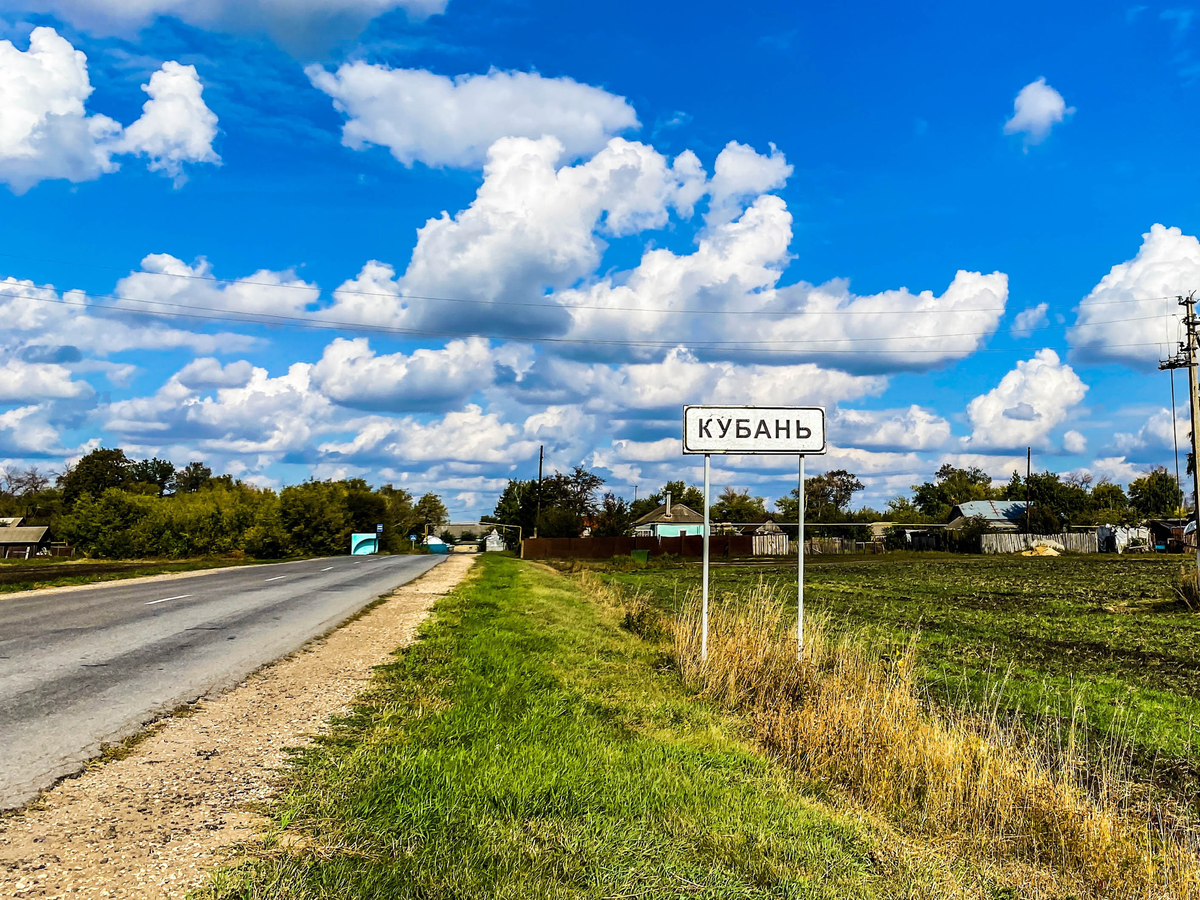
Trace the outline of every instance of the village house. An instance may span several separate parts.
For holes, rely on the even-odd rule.
[[[634,536],[673,537],[684,535],[703,535],[703,515],[680,503],[672,503],[671,494],[667,493],[664,504],[634,522]]]
[[[964,527],[971,519],[983,518],[994,531],[1017,531],[1026,514],[1026,505],[1023,501],[981,500],[961,503],[953,507],[946,529],[958,530]]]

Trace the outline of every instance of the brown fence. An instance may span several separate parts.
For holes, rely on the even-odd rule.
[[[630,554],[634,550],[646,550],[652,556],[669,555],[700,558],[703,554],[703,536],[680,536],[676,537],[642,537],[532,538],[522,541],[521,556],[526,559],[574,558],[579,559],[606,559]],[[745,535],[720,535],[710,537],[710,556],[715,557],[751,556],[753,552],[752,536]]]

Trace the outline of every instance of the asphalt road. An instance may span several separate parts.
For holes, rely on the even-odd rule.
[[[347,618],[377,597],[429,570],[445,557],[431,556],[342,557],[216,570],[183,578],[139,583],[116,582],[92,588],[0,597],[0,810],[18,807],[98,754],[102,743],[120,740],[165,711],[241,681],[257,667],[290,652]]]

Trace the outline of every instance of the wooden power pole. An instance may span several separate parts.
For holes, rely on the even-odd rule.
[[[1185,297],[1178,297],[1178,303],[1187,310],[1182,322],[1186,331],[1186,340],[1180,343],[1178,354],[1160,362],[1160,369],[1186,368],[1188,372],[1191,428],[1193,494],[1195,505],[1193,515],[1197,517],[1198,525],[1196,533],[1197,543],[1197,568],[1200,573],[1200,378],[1198,374],[1200,351],[1200,322],[1197,318],[1195,306],[1195,291]]]

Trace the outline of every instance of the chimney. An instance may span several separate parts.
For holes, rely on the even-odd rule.
[[[672,495],[668,490],[665,494],[665,509],[664,518],[672,518]]]

